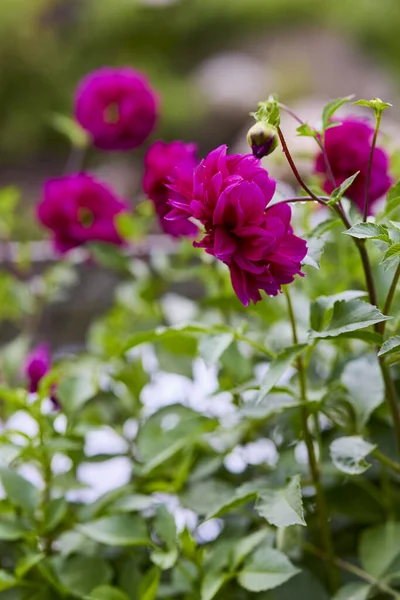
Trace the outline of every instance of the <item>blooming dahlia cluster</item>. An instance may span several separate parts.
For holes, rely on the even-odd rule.
[[[59,253],[63,254],[74,248],[81,246],[88,242],[98,241],[118,245],[122,245],[122,240],[116,229],[114,221],[116,215],[128,209],[127,204],[116,196],[108,187],[91,176],[84,173],[80,173],[50,180],[45,183],[43,198],[37,209],[37,217],[41,224],[52,231],[54,247]]]
[[[78,122],[90,135],[95,146],[104,150],[128,150],[140,146],[146,139],[154,128],[157,116],[157,97],[145,76],[129,67],[117,68],[104,67],[85,76],[78,86],[75,99],[75,116]]]
[[[324,178],[323,188],[329,194],[346,179],[358,171],[360,171],[354,182],[346,192],[346,196],[355,202],[363,213],[365,204],[367,175],[374,130],[369,122],[354,117],[345,119],[339,125],[329,128],[325,133],[324,145],[327,157],[335,180],[335,187],[329,178],[323,154],[319,153],[316,159],[315,172],[323,174]],[[387,192],[393,183],[389,173],[389,157],[382,148],[376,147],[374,151],[371,170],[369,193],[369,208]]]
[[[247,307],[251,299],[255,303],[261,299],[260,290],[264,290],[269,295],[277,295],[282,285],[292,282],[295,275],[301,273],[301,262],[307,251],[306,242],[293,234],[291,224],[291,210],[288,204],[278,204],[268,208],[275,190],[276,183],[262,166],[260,160],[251,155],[227,155],[227,146],[221,146],[210,153],[194,171],[192,185],[188,186],[178,180],[171,187],[170,203],[173,208],[166,218],[170,220],[192,217],[201,222],[205,230],[204,238],[194,244],[228,265],[234,290],[240,301]]]
[[[157,141],[148,150],[145,157],[145,172],[143,180],[143,188],[145,193],[153,202],[162,228],[164,232],[175,237],[185,236],[194,237],[198,231],[197,226],[186,218],[173,221],[164,218],[172,211],[167,199],[172,195],[169,186],[179,181],[181,187],[185,187],[191,192],[194,168],[198,165],[197,152],[197,146],[193,144],[186,144],[181,141],[175,141],[168,143]]]

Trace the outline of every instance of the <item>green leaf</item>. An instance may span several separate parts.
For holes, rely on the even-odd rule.
[[[243,569],[238,573],[238,583],[245,589],[251,592],[259,592],[276,588],[300,572],[289,560],[286,556],[278,551],[268,547],[263,546],[254,553],[244,565]]]
[[[298,135],[301,136],[311,137],[315,139],[316,139],[318,135],[317,131],[313,128],[307,123],[302,123],[296,130]]]
[[[353,183],[356,178],[361,171],[357,171],[356,173],[347,178],[341,183],[339,187],[335,188],[331,194],[330,199],[327,203],[328,206],[333,206],[339,202],[345,194],[345,193]]]
[[[45,558],[45,555],[42,553],[38,553],[34,554],[28,554],[22,557],[18,562],[15,569],[15,573],[18,578],[22,578],[35,566]]]
[[[205,520],[218,517],[223,515],[255,499],[257,495],[256,492],[250,491],[252,492],[247,491],[246,488],[239,488],[233,497],[227,501],[225,501],[216,509],[207,515]]]
[[[157,593],[160,581],[161,571],[158,567],[154,567],[154,568],[147,570],[143,578],[140,583],[138,593],[138,600],[155,600],[157,596]]]
[[[374,354],[368,354],[348,362],[343,371],[341,378],[341,382],[347,389],[349,393],[349,401],[355,413],[358,430],[361,431],[367,422],[372,413],[384,400],[384,384],[378,360]]]
[[[108,585],[103,585],[95,588],[90,594],[87,600],[129,600],[129,596],[126,593],[119,589]]]
[[[152,553],[150,557],[151,561],[157,566],[163,570],[167,570],[172,568],[176,562],[178,557],[178,548],[174,547],[167,551],[163,551],[157,550]]]
[[[385,207],[383,211],[379,215],[379,219],[386,217],[399,207],[400,203],[400,180],[389,190]]]
[[[307,254],[303,260],[301,264],[311,266],[319,271],[320,268],[320,260],[324,249],[325,243],[324,239],[320,237],[311,237],[307,236]]]
[[[293,346],[286,348],[280,353],[270,362],[268,370],[261,383],[260,387],[260,391],[256,402],[261,403],[269,392],[278,382],[296,358],[307,348],[307,344],[298,344]]]
[[[76,121],[67,115],[59,114],[54,114],[50,121],[53,128],[67,138],[74,147],[84,149],[89,145],[90,141],[88,134]]]
[[[207,480],[196,482],[188,487],[180,496],[181,502],[184,507],[188,508],[201,515],[211,515],[217,513],[223,507],[229,505],[236,495],[236,490],[231,484],[219,479],[208,478]]]
[[[53,530],[62,522],[66,515],[68,510],[68,504],[64,497],[60,497],[52,499],[46,506],[45,509],[45,526],[44,531],[45,533],[49,532]]]
[[[311,331],[311,339],[338,337],[339,335],[367,327],[383,321],[389,320],[391,317],[385,316],[374,306],[368,303],[358,299],[353,299],[348,301],[342,300],[334,303],[332,317],[329,324],[321,331]]]
[[[369,596],[372,586],[367,584],[359,583],[350,583],[341,588],[334,597],[333,600],[368,600]]]
[[[331,315],[328,311],[334,306],[335,302],[342,300],[349,300],[362,297],[367,295],[367,292],[360,290],[348,290],[348,291],[339,293],[331,296],[320,296],[311,303],[310,314],[310,327],[316,331],[321,331],[328,321],[327,317]]]
[[[78,529],[88,537],[94,541],[112,546],[147,546],[151,544],[146,527],[145,523],[142,518],[137,515],[131,515],[121,514],[102,518],[85,524],[79,525]]]
[[[96,375],[91,368],[86,367],[84,368],[78,368],[73,372],[68,374],[61,379],[57,387],[57,395],[64,410],[68,413],[72,413],[81,409],[85,403],[98,393],[98,381]]]
[[[239,540],[233,545],[230,566],[233,571],[237,569],[238,567],[249,554],[263,542],[266,542],[266,540],[275,537],[271,529],[265,529],[261,529]]]
[[[200,594],[200,600],[212,600],[223,586],[231,577],[229,574],[217,571],[210,571],[206,573],[206,574],[202,582]]]
[[[294,475],[284,488],[267,490],[260,490],[260,499],[256,506],[256,511],[270,523],[278,527],[286,527],[292,525],[301,525],[306,526],[303,509],[301,487],[301,479],[300,475]]]
[[[140,222],[137,217],[127,212],[124,211],[116,215],[114,222],[118,232],[123,239],[129,241],[135,241],[141,238],[143,234],[142,228]]]
[[[299,403],[298,399],[291,394],[285,393],[271,392],[259,403],[256,399],[249,400],[245,402],[240,411],[241,415],[254,419],[261,419],[265,420],[274,415],[279,414],[287,410],[297,407]]]
[[[222,334],[202,337],[199,346],[199,353],[200,355],[208,366],[216,364],[221,356],[231,344],[234,338],[233,333]]]
[[[16,472],[2,468],[0,470],[0,478],[7,496],[7,499],[14,505],[19,507],[32,516],[38,506],[40,498],[38,489],[31,483]]]
[[[384,266],[384,270],[386,271],[390,269],[398,264],[398,260],[400,256],[400,241],[390,246],[386,252],[380,264]]]
[[[112,577],[112,569],[105,560],[97,556],[92,556],[77,555],[65,558],[57,556],[53,559],[53,565],[59,580],[66,589],[80,597],[85,596],[90,593],[93,589],[109,582]]]
[[[150,508],[154,505],[154,499],[150,496],[139,494],[135,494],[118,499],[113,506],[113,511],[120,512],[136,512],[144,510]]]
[[[18,522],[14,522],[2,520],[0,523],[0,541],[15,541],[20,539],[27,535],[27,530]]]
[[[156,515],[154,524],[154,528],[157,535],[168,548],[175,547],[177,535],[176,526],[175,520],[173,516],[167,509],[164,505],[159,505],[156,510]]]
[[[388,234],[387,226],[366,222],[361,222],[354,225],[349,229],[343,232],[343,234],[360,239],[377,239],[385,242],[391,244],[392,242]]]
[[[344,97],[340,97],[332,100],[325,105],[323,109],[322,116],[322,130],[325,131],[330,124],[329,122],[331,118],[337,110],[345,104],[350,101],[354,98],[354,94]]]
[[[377,446],[366,442],[361,436],[348,436],[335,439],[330,446],[330,452],[332,460],[337,469],[349,475],[359,475],[366,471],[371,465],[365,461],[365,457],[369,455]]]
[[[400,522],[390,522],[365,530],[361,535],[359,553],[362,565],[366,572],[377,579],[387,578],[391,568],[398,559],[400,554],[400,546],[399,542],[400,536]]]
[[[10,589],[17,586],[19,582],[18,581],[15,577],[6,571],[2,569],[0,569],[0,592]]]
[[[379,98],[375,98],[371,100],[361,99],[357,101],[353,102],[353,105],[363,106],[364,107],[368,107],[374,110],[375,114],[377,113],[381,113],[382,112],[388,108],[394,106],[391,104],[383,101]]]
[[[380,349],[377,355],[380,356],[388,355],[393,354],[400,351],[400,336],[393,336],[386,340]]]

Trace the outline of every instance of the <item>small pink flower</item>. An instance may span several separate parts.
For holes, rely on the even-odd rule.
[[[284,284],[292,282],[296,274],[301,274],[301,263],[307,252],[306,242],[294,235],[290,224],[291,210],[288,204],[280,204],[267,208],[275,190],[276,183],[261,166],[260,160],[251,155],[226,155],[227,146],[221,146],[209,154],[194,171],[192,193],[178,181],[172,187],[176,196],[169,200],[174,209],[168,217],[175,219],[191,215],[204,225],[205,237],[193,245],[203,248],[209,253],[228,265],[234,290],[240,301],[247,307],[251,299],[255,303],[261,299],[260,289],[271,295],[276,295]]]
[[[62,254],[67,252],[88,242],[104,242],[121,246],[123,242],[116,229],[114,219],[116,215],[129,209],[127,204],[113,194],[111,190],[105,185],[89,175],[82,173],[49,180],[45,183],[43,198],[37,209],[37,217],[40,223],[52,231],[54,245],[56,250]]]
[[[157,97],[145,76],[129,67],[117,68],[104,67],[89,74],[81,80],[76,91],[75,104],[75,116],[78,122],[91,136],[94,146],[104,150],[128,150],[140,146],[147,138],[154,128],[157,116]]]
[[[198,231],[197,226],[185,218],[174,221],[165,219],[172,209],[167,200],[173,193],[169,188],[177,179],[183,185],[191,189],[194,169],[198,164],[196,144],[186,144],[181,141],[175,141],[168,143],[157,141],[148,150],[145,157],[145,172],[143,182],[143,188],[145,193],[153,202],[162,228],[164,232],[175,237],[185,236],[194,237]]]
[[[327,156],[335,181],[335,187],[330,180],[323,155],[319,153],[316,158],[315,172],[323,175],[324,179],[323,188],[329,194],[346,179],[358,171],[360,171],[352,185],[346,192],[346,196],[358,205],[360,212],[364,210],[366,191],[366,182],[374,129],[367,121],[352,117],[343,120],[342,124],[329,128],[325,133],[324,144]],[[387,192],[393,183],[389,173],[389,157],[382,148],[376,147],[374,151],[371,172],[369,198],[369,209],[373,209],[373,204]]]

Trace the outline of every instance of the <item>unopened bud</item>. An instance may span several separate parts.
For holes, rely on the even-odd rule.
[[[269,124],[261,121],[254,124],[249,130],[247,136],[247,140],[253,154],[257,158],[262,158],[272,153],[276,148],[278,144],[278,136],[276,128]]]

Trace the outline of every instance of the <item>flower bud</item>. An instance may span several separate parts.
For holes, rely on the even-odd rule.
[[[258,120],[249,130],[247,136],[247,140],[254,156],[260,159],[272,153],[276,148],[278,144],[278,137],[276,128],[269,124]]]

